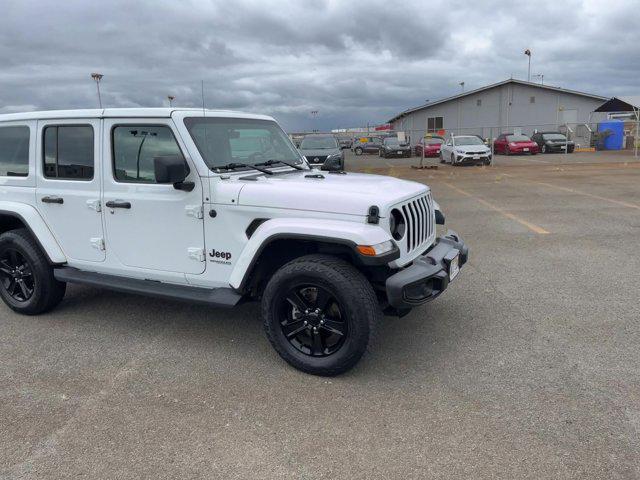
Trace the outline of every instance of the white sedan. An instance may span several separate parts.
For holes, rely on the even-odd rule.
[[[440,157],[441,163],[450,163],[453,165],[457,165],[465,163],[482,164],[487,165],[491,164],[492,158],[492,154],[491,150],[478,136],[468,135],[456,135],[451,137],[441,146]]]

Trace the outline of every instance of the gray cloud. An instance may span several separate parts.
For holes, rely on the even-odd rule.
[[[289,129],[328,128],[381,122],[400,110],[457,92],[461,80],[471,89],[513,76],[526,77],[525,47],[533,50],[532,71],[545,74],[545,83],[606,95],[638,93],[637,80],[640,67],[639,9],[633,1],[604,2],[593,0],[580,0],[506,3],[492,0],[474,2],[413,0],[395,3],[384,0],[320,0],[305,2],[273,0],[212,1],[101,1],[67,0],[63,2],[4,0],[0,28],[0,111],[96,107],[96,94],[88,73],[98,70],[105,75],[102,86],[104,104],[111,106],[161,106],[169,93],[177,96],[177,105],[200,106],[200,79],[206,82],[206,106],[271,113]],[[320,111],[317,120],[311,119],[310,110]]]

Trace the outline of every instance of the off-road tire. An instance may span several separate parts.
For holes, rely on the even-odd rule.
[[[58,305],[63,298],[66,290],[66,283],[60,282],[54,278],[53,269],[44,253],[32,236],[25,228],[7,231],[0,236],[0,257],[8,248],[20,253],[31,269],[33,280],[33,292],[27,300],[19,301],[12,297],[4,286],[4,282],[0,282],[0,297],[11,309],[19,313],[30,315],[34,315],[46,312]]]
[[[292,366],[306,373],[323,376],[334,376],[346,372],[358,362],[367,349],[374,341],[376,331],[382,315],[381,310],[372,286],[362,274],[351,264],[341,259],[330,255],[313,254],[298,258],[281,267],[272,277],[265,289],[262,299],[262,316],[266,335],[279,355]],[[329,290],[345,314],[344,319],[348,327],[346,337],[340,348],[329,356],[315,357],[301,352],[287,339],[282,329],[278,306],[291,287],[299,282],[316,284],[324,289]]]

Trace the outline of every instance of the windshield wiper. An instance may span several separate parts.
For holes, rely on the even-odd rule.
[[[256,165],[265,166],[270,166],[278,164],[283,164],[289,166],[298,170],[305,170],[304,168],[299,165],[280,160],[270,160],[263,162],[256,164]]]
[[[253,164],[239,163],[232,162],[222,166],[216,167],[218,169],[232,170],[238,168],[251,168],[261,172],[269,175],[273,175],[275,173],[265,168],[261,168]]]

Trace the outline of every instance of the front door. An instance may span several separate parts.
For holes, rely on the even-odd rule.
[[[148,270],[196,274],[205,272],[204,229],[202,210],[203,200],[203,188],[195,167],[186,154],[186,150],[172,130],[172,119],[159,119],[155,121],[141,121],[137,119],[105,119],[104,166],[104,214],[108,252],[125,266]],[[189,171],[186,181],[195,183],[192,191],[176,189],[172,184],[159,184],[155,182],[154,167],[154,157],[177,156],[184,158]]]
[[[94,262],[104,261],[105,257],[103,238],[103,228],[100,210],[100,186],[101,182],[100,161],[100,151],[101,119],[96,119],[39,121],[36,159],[37,167],[37,183],[36,204],[43,218],[54,234],[71,264],[74,260]]]

